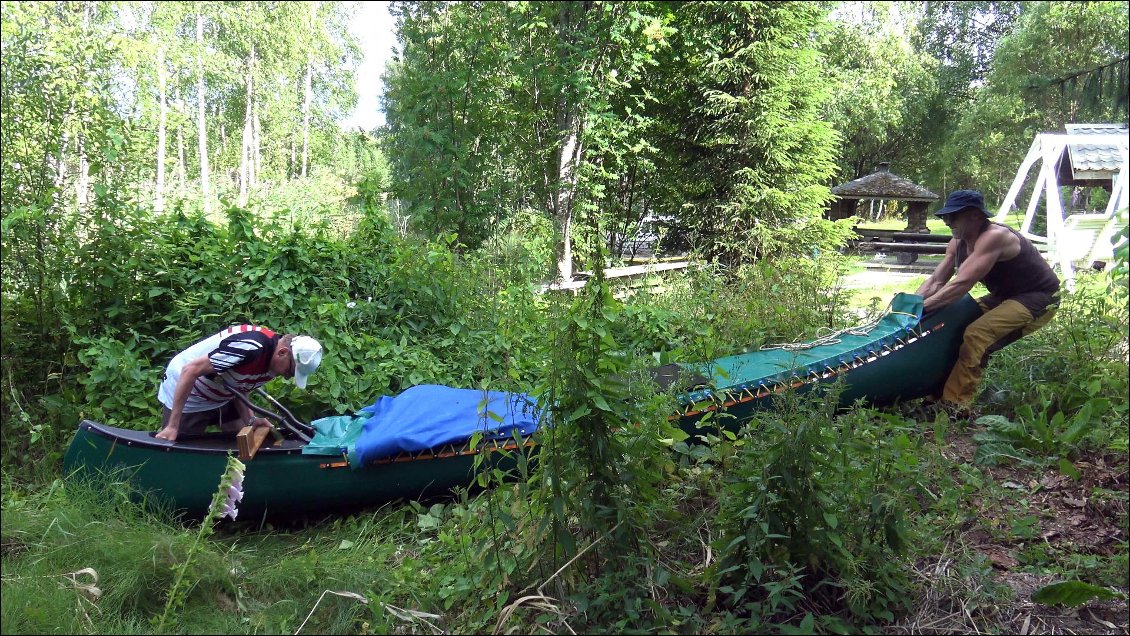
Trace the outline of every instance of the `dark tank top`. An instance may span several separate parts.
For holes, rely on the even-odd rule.
[[[981,281],[990,292],[990,296],[981,300],[993,308],[1005,300],[1012,299],[1021,303],[1036,317],[1042,315],[1048,307],[1058,305],[1058,294],[1060,287],[1060,281],[1046,261],[1031,242],[1011,227],[993,223],[1012,232],[1020,241],[1020,252],[1010,260],[997,262]],[[959,241],[956,252],[957,268],[969,257],[965,241]]]

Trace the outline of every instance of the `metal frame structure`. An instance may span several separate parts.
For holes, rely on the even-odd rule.
[[[1058,176],[1060,162],[1069,146],[1107,144],[1117,147],[1121,155],[1121,163],[1112,178],[1111,196],[1103,216],[1106,221],[1087,251],[1087,261],[1095,260],[1098,249],[1109,242],[1119,222],[1118,211],[1128,208],[1128,191],[1127,180],[1130,173],[1130,136],[1124,131],[1119,133],[1073,134],[1042,133],[1037,134],[994,220],[1003,223],[1012,208],[1032,168],[1038,161],[1042,161],[1020,231],[1023,235],[1037,243],[1047,244],[1047,258],[1054,265],[1059,266],[1069,289],[1074,288],[1074,266],[1067,243],[1069,230],[1066,226]],[[1045,199],[1047,236],[1034,235],[1030,231],[1040,200]]]

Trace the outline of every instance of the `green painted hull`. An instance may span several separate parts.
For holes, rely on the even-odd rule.
[[[359,508],[401,499],[419,499],[450,494],[452,488],[472,486],[475,476],[474,458],[480,453],[456,448],[443,453],[404,457],[355,470],[343,465],[341,458],[301,454],[301,443],[287,440],[282,447],[263,447],[246,465],[243,499],[239,506],[239,518],[282,517]],[[100,481],[128,478],[139,498],[146,498],[184,512],[189,518],[201,518],[207,511],[225,468],[228,454],[237,454],[233,437],[215,434],[173,444],[153,438],[153,433],[131,431],[83,420],[63,462],[66,475]],[[487,452],[488,465],[510,471],[516,465],[515,453]]]

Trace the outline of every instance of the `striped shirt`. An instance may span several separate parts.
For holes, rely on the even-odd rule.
[[[197,378],[182,412],[189,413],[211,410],[221,407],[234,398],[234,394],[224,385],[223,379],[242,393],[246,394],[265,384],[275,376],[270,370],[270,363],[280,337],[274,332],[264,327],[249,325],[235,325],[189,347],[174,357],[167,367],[158,395],[162,404],[172,409],[176,386],[184,366],[188,363],[206,355],[217,373]]]

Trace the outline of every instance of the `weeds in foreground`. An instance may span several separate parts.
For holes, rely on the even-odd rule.
[[[190,588],[186,578],[204,541],[213,534],[215,524],[223,518],[236,519],[238,514],[238,503],[243,497],[244,464],[230,454],[211,504],[196,533],[192,544],[184,558],[174,568],[174,577],[172,585],[166,595],[165,607],[159,618],[154,621],[156,631],[163,632],[170,623],[174,624],[178,621],[174,616],[184,604]]]

